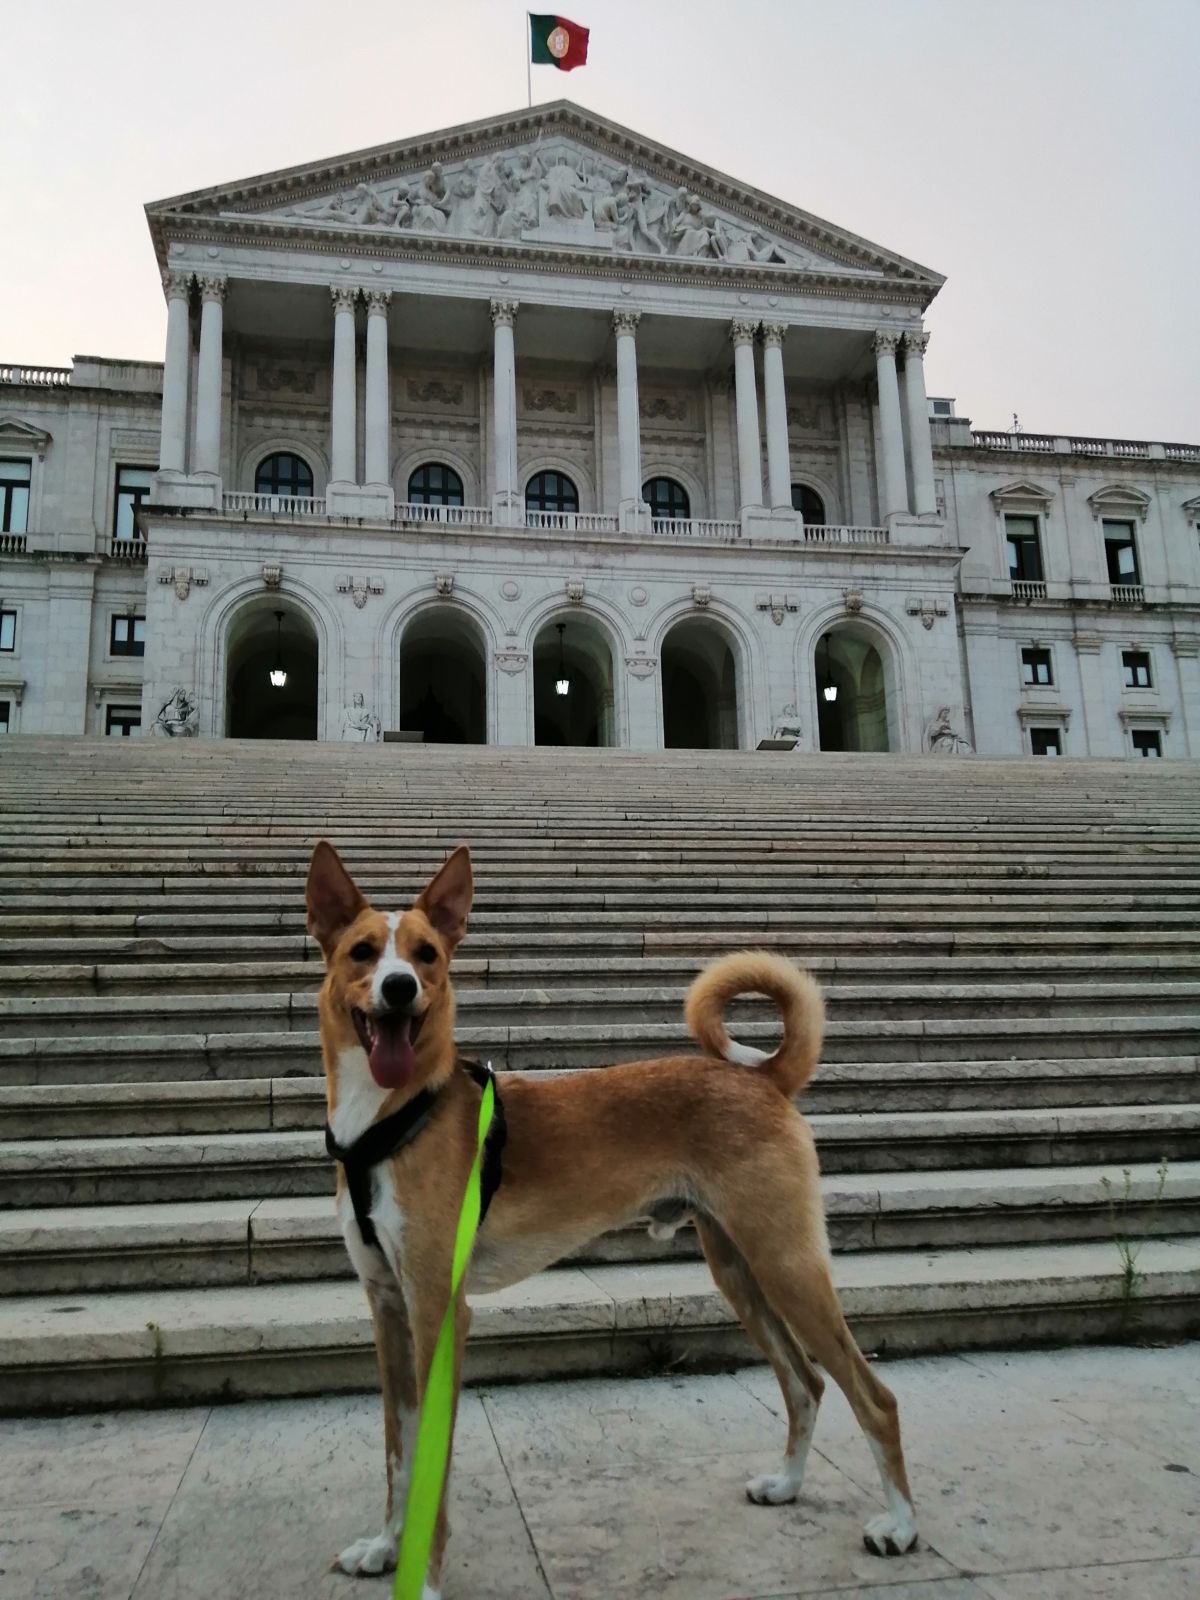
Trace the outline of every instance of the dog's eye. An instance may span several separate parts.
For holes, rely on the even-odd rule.
[[[415,950],[415,958],[420,962],[428,964],[436,961],[438,953],[434,946],[429,943],[423,943]]]
[[[377,953],[373,944],[368,941],[360,941],[350,950],[350,956],[353,961],[363,963],[374,960]]]

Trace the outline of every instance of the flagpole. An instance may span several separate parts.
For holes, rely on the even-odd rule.
[[[532,36],[531,29],[531,14],[526,12],[526,37],[525,42],[527,74],[527,105],[530,109],[532,105],[531,74]]]

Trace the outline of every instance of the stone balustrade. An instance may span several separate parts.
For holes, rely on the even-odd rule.
[[[0,534],[0,556],[23,555],[26,550],[26,535],[22,533],[14,533],[6,532]]]
[[[1114,604],[1123,605],[1142,605],[1144,601],[1144,586],[1140,584],[1112,584],[1111,589],[1111,597]]]
[[[326,515],[326,501],[309,496],[293,496],[262,494],[247,492],[225,492],[222,497],[223,509],[228,512],[245,514],[254,513],[285,516],[289,518],[322,517]]]
[[[1046,585],[1044,581],[1038,580],[1012,580],[1012,595],[1014,600],[1025,602],[1031,602],[1046,599]]]
[[[30,366],[0,363],[0,384],[7,384],[46,387],[56,387],[69,385],[71,381],[72,369],[68,368],[44,366]]]
[[[148,558],[146,539],[139,537],[114,537],[109,540],[109,555],[111,559],[132,563],[145,563]]]
[[[971,439],[978,448],[1010,452],[1083,456],[1122,459],[1166,460],[1188,463],[1200,463],[1200,445],[1100,438],[1085,436],[1060,436],[1019,432],[1003,432],[972,430]]]
[[[888,544],[892,541],[889,530],[883,527],[822,524],[804,525],[804,539],[806,543],[864,545]]]

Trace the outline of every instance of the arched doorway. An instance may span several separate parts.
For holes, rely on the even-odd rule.
[[[226,731],[229,738],[316,739],[318,734],[318,684],[319,650],[316,632],[308,617],[289,601],[276,598],[254,603],[238,612],[230,624],[226,644]]]
[[[426,743],[483,743],[487,742],[485,648],[479,628],[466,614],[454,607],[436,606],[421,611],[406,625],[400,645],[400,731],[420,733]]]
[[[819,744],[822,751],[884,752],[896,747],[893,707],[884,661],[876,642],[867,630],[852,625],[834,628],[819,637],[813,658],[817,700]]]
[[[664,743],[665,748],[733,749],[739,746],[738,694],[735,655],[722,629],[712,622],[688,617],[673,626],[664,638],[661,651]]]
[[[539,745],[610,746],[616,744],[613,656],[608,639],[594,623],[576,614],[546,623],[535,638],[533,653],[535,743]]]

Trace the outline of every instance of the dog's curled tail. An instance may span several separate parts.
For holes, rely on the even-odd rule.
[[[801,1092],[811,1077],[819,1059],[824,1030],[824,1003],[820,989],[812,977],[782,957],[762,950],[729,954],[706,967],[692,983],[685,1001],[685,1022],[703,1051],[737,1065],[756,1068],[770,1079],[788,1098]],[[733,999],[745,994],[762,994],[776,1002],[783,1020],[783,1037],[774,1055],[732,1041],[723,1022],[724,1009]]]

